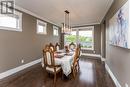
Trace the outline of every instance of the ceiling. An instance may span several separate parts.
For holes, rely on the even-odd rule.
[[[70,11],[71,23],[72,26],[80,26],[84,25],[99,24],[102,20],[105,15],[110,7],[113,1],[114,0],[15,0],[17,6],[30,11],[31,12],[45,19],[45,21],[50,21],[55,24],[61,26],[61,22],[62,24],[64,21],[64,12],[65,10],[69,10]]]

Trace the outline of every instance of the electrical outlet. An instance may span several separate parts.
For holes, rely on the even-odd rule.
[[[21,61],[22,65],[24,63],[24,59],[22,59]]]
[[[127,83],[125,83],[125,87],[129,87]]]

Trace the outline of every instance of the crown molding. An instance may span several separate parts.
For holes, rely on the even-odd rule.
[[[72,26],[72,28],[73,28],[86,27],[91,26],[98,25],[101,23],[99,22],[95,23],[93,23],[81,25]]]
[[[105,11],[107,12],[103,15],[105,16],[102,16],[100,23],[102,23],[102,22],[106,16],[113,3],[114,1],[115,0],[109,1],[111,0],[108,0],[106,7],[106,9],[109,9]]]
[[[47,19],[40,16],[35,13],[24,8],[17,5],[15,5],[15,9],[19,10],[20,11],[24,12],[33,16],[47,22],[50,23],[59,27],[61,27],[61,26]]]

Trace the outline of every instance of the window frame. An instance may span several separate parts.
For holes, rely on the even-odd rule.
[[[11,17],[15,18],[18,17],[17,21],[18,21],[16,26],[18,27],[16,28],[8,27],[4,26],[0,26],[0,30],[4,30],[15,31],[22,32],[22,13],[18,11],[15,11],[14,14],[0,14],[0,16],[4,16]],[[19,23],[19,24],[18,25],[18,23]]]
[[[54,25],[53,26],[53,36],[59,36],[59,27],[58,27]],[[55,34],[54,35],[54,30],[57,30],[57,33]]]
[[[94,50],[94,28],[96,27],[92,26],[88,26],[86,27],[82,27],[72,28],[72,31],[76,31],[76,44],[79,44],[80,42],[79,38],[79,34],[80,30],[87,30],[85,31],[90,30],[92,30],[92,48],[80,48],[83,50]]]
[[[87,31],[91,30],[92,32],[92,48],[80,48],[83,50],[94,50],[94,26],[88,26],[90,27],[85,27],[86,29],[83,29]],[[83,30],[81,29],[77,31],[79,32],[77,33],[79,33],[80,30]],[[79,42],[79,37],[78,39],[78,44]],[[88,28],[89,29],[87,29],[87,28]],[[90,30],[90,28],[91,28],[91,29]]]
[[[43,35],[47,35],[47,23],[41,20],[37,19],[37,24],[36,33],[39,34]],[[41,26],[43,26],[43,31],[44,31],[44,27],[45,28],[45,32],[41,32],[38,32],[38,28],[39,24]]]

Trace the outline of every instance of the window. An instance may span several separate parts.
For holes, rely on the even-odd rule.
[[[71,43],[72,42],[74,42],[75,44],[78,43],[76,44],[80,43],[81,45],[81,49],[88,50],[94,50],[94,36],[93,38],[94,34],[93,36],[94,32],[94,26],[89,26],[87,27],[83,27],[73,28],[71,34],[72,35],[65,35],[64,39],[65,41],[65,45],[67,45]]]
[[[63,44],[68,45],[72,42],[76,44],[76,40],[77,40],[76,36],[76,32],[77,31],[73,30],[71,31],[71,35],[64,35],[64,41],[65,43]]]
[[[37,34],[47,34],[47,23],[43,22],[44,21],[37,20]]]
[[[81,48],[84,49],[85,49],[93,50],[93,29],[82,29],[84,30],[79,30],[79,43],[81,44]]]
[[[57,26],[53,26],[53,34],[54,36],[58,36],[59,32],[58,33],[59,28]]]
[[[5,14],[7,15],[4,14],[0,14],[0,29],[7,30],[18,31],[22,31],[22,13],[21,13],[17,11],[16,10],[14,14],[7,14],[9,15]]]

